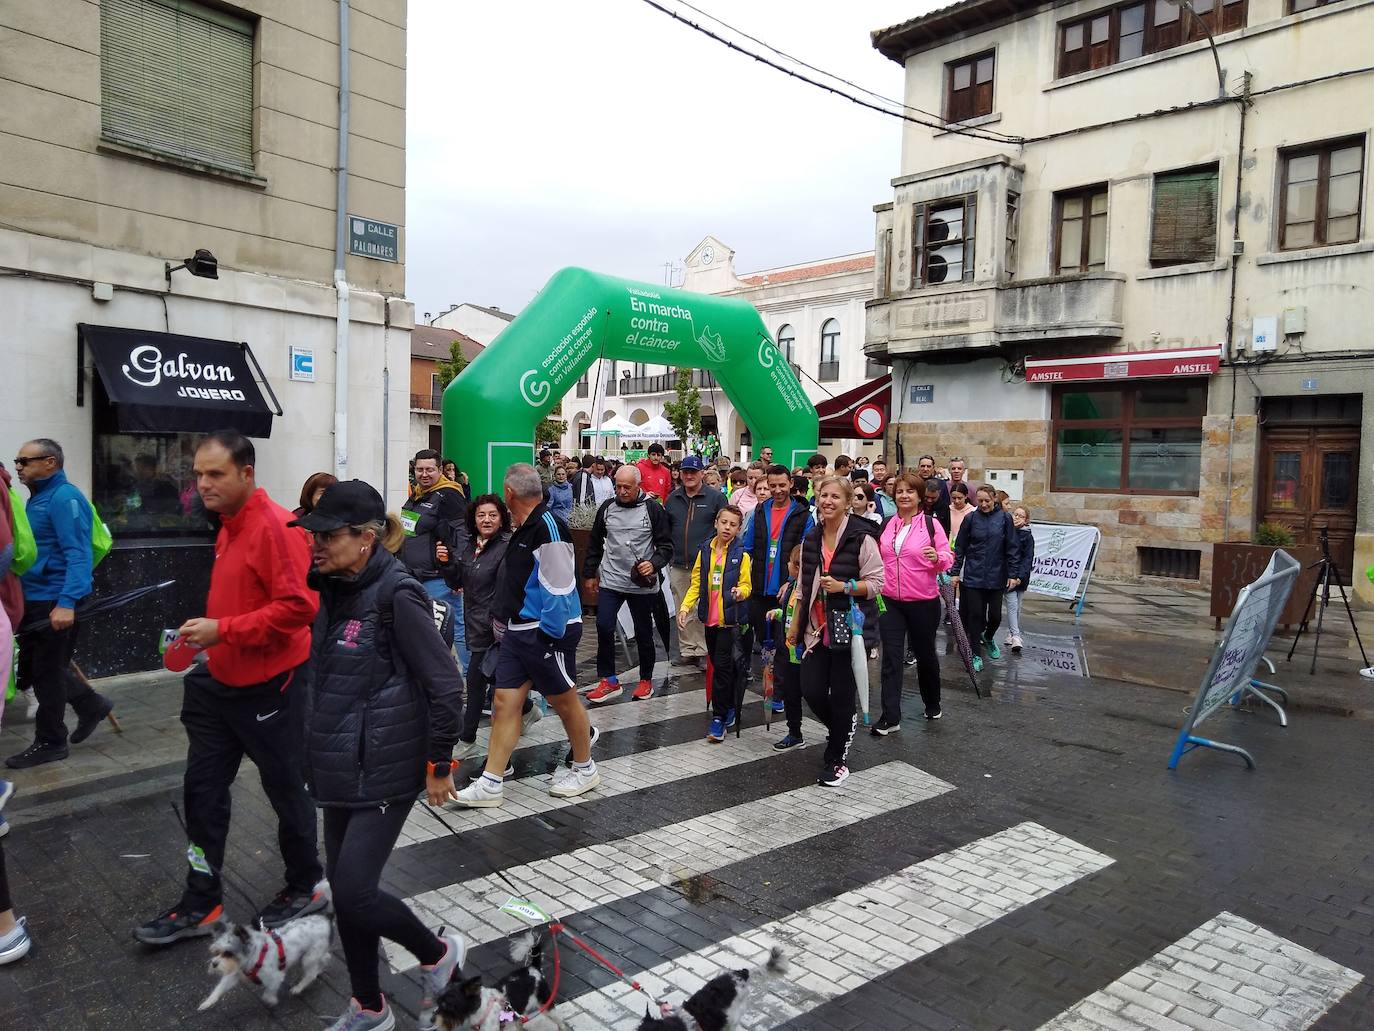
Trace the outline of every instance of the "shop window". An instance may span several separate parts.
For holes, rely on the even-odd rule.
[[[1363,145],[1360,141],[1347,139],[1281,153],[1280,249],[1293,249],[1355,242],[1358,237],[1361,208]]]
[[[1152,266],[1159,267],[1213,260],[1217,252],[1218,166],[1214,164],[1203,168],[1155,175],[1150,258]]]
[[[1139,0],[1097,11],[1085,17],[1060,24],[1057,76],[1064,77],[1134,59],[1146,54],[1164,51],[1207,36],[1208,30],[1214,35],[1244,27],[1246,20],[1246,0],[1192,0],[1190,11],[1169,0]]]
[[[101,30],[101,125],[103,138],[180,159],[249,173],[253,172],[253,81],[254,23],[220,9],[189,0],[103,0],[100,6]]]
[[[94,437],[93,460],[93,501],[116,539],[187,537],[203,538],[212,532],[212,525],[197,493],[193,465],[195,448],[203,435],[194,433],[139,434],[98,431]]]
[[[1055,252],[1057,256],[1057,269],[1060,274],[1084,272],[1104,269],[1106,265],[1106,253],[1108,218],[1108,187],[1104,184],[1096,186],[1055,194]]]
[[[953,123],[991,114],[993,110],[993,96],[995,56],[990,51],[971,58],[946,64],[946,96],[945,101],[946,121]]]
[[[1206,408],[1207,384],[1205,380],[1162,380],[1128,385],[1059,386],[1053,400],[1052,440],[1054,449],[1051,490],[1105,493],[1196,495],[1199,491],[1203,416]]]
[[[974,273],[974,252],[976,197],[970,195],[966,197],[915,205],[913,238],[916,245],[914,266],[918,283],[924,286],[971,281]]]

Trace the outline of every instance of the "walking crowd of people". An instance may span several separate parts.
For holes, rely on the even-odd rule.
[[[415,803],[476,809],[502,806],[519,737],[550,708],[562,722],[570,749],[547,789],[553,797],[574,798],[600,786],[589,710],[621,696],[616,633],[627,607],[639,664],[632,700],[653,698],[660,655],[677,674],[706,673],[710,743],[725,742],[756,668],[776,689],[769,705],[786,720],[778,751],[802,745],[804,704],[826,730],[819,785],[843,785],[858,721],[856,667],[880,655],[881,710],[871,733],[884,738],[902,728],[904,670],[914,665],[924,719],[943,718],[937,636],[955,591],[977,669],[1002,655],[997,641],[1005,598],[1013,652],[1021,648],[1020,608],[1035,553],[1028,508],[966,481],[967,462],[923,456],[911,469],[816,454],[798,469],[774,462],[770,447],[748,465],[689,454],[676,463],[655,443],[638,463],[541,451],[536,463],[509,466],[499,492],[473,496],[461,469],[432,449],[415,454],[407,500],[392,514],[373,485],[317,472],[305,482],[295,511],[279,506],[258,483],[255,446],[234,430],[205,435],[194,452],[195,490],[218,529],[208,597],[177,629],[175,640],[187,749],[182,798],[186,838],[184,883],[173,904],[132,929],[135,940],[154,947],[208,934],[222,916],[231,786],[245,757],[253,762],[276,819],[284,882],[254,921],[269,933],[296,918],[333,906],[353,996],[332,1031],[387,1031],[396,1021],[379,981],[378,944],[383,937],[413,953],[421,968],[420,1028],[433,1028],[436,998],[464,957],[462,938],[426,927],[404,902],[381,889],[382,872]],[[16,770],[64,760],[110,716],[114,705],[78,675],[72,661],[101,548],[99,514],[65,475],[62,446],[40,437],[25,444],[13,464],[29,495],[26,504],[0,463],[0,681],[8,679],[12,634],[18,644],[16,704],[36,703],[33,744],[5,761]],[[31,945],[26,923],[13,912],[0,842],[0,965],[23,958]],[[575,674],[584,610],[596,614],[596,680],[582,703]],[[458,763],[484,754],[483,766],[465,787],[454,782]],[[0,841],[9,829],[2,810],[15,785],[0,779]],[[570,521],[591,532],[579,558]],[[484,714],[492,721],[484,748],[477,734]]]

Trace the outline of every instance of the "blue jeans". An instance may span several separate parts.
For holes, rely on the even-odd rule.
[[[467,677],[470,661],[470,653],[466,644],[463,598],[461,592],[453,592],[443,579],[423,581],[423,586],[430,597],[448,603],[454,610],[454,643],[463,675]]]

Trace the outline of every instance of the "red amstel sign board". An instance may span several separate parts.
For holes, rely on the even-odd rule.
[[[1208,376],[1216,373],[1220,363],[1220,349],[1216,345],[1211,347],[1152,351],[1126,352],[1108,355],[1026,361],[1026,383],[1047,383],[1145,378],[1163,378],[1183,376]]]

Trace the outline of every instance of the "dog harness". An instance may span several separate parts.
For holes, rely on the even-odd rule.
[[[244,975],[255,985],[261,985],[259,974],[269,953],[270,946],[273,942],[276,948],[279,970],[285,972],[287,968],[287,959],[283,941],[273,930],[267,930],[268,940],[263,942],[256,960],[252,966],[244,971]]]

